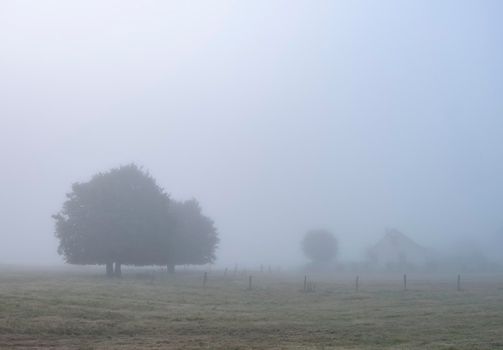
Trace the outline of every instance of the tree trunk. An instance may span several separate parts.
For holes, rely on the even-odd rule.
[[[107,262],[106,265],[106,274],[108,278],[114,277],[113,276],[113,262]]]
[[[115,265],[115,277],[121,277],[122,275],[121,268],[121,264],[120,262],[116,262]]]
[[[175,265],[173,264],[167,264],[167,269],[169,274],[174,274],[175,272]]]

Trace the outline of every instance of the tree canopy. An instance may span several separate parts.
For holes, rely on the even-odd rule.
[[[89,182],[73,184],[72,189],[59,212],[53,216],[55,222],[56,236],[59,240],[58,252],[63,256],[66,262],[73,264],[90,264],[107,265],[107,274],[112,275],[112,263],[116,266],[115,273],[119,275],[121,264],[132,265],[158,265],[201,264],[212,262],[215,258],[214,252],[218,241],[217,233],[212,220],[202,214],[201,208],[196,200],[181,202],[171,200],[168,194],[158,185],[152,176],[135,165],[131,164],[95,175]]]
[[[204,264],[215,260],[215,249],[218,239],[214,225],[213,220],[202,214],[202,210],[197,200],[194,199],[186,201],[173,201],[170,208],[171,218],[174,225],[174,241],[178,243],[173,245],[176,249],[172,256],[176,264]]]
[[[325,263],[329,262],[335,258],[337,251],[337,241],[334,235],[330,232],[326,230],[320,229],[308,231],[304,237],[302,243],[302,248],[305,255],[314,263]]]

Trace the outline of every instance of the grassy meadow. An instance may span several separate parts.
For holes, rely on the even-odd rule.
[[[315,284],[314,291],[303,293],[304,275],[286,272],[253,272],[224,275],[222,270],[209,271],[207,286],[202,288],[203,271],[178,271],[175,276],[167,276],[159,270],[125,269],[123,279],[107,280],[99,269],[36,269],[7,267],[0,270],[0,349],[278,349],[480,349],[503,348],[503,275],[462,275],[462,291],[456,291],[456,275],[434,275],[408,274],[408,289],[403,291],[402,274],[360,274],[359,291],[355,290],[355,274],[340,273],[308,276]],[[248,290],[249,274],[254,276],[252,289]]]

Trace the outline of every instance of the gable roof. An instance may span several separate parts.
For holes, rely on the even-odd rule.
[[[401,232],[395,229],[388,229],[385,234],[384,237],[368,250],[368,256],[381,262],[396,262],[405,261],[419,263],[424,262],[430,258],[430,251],[426,248],[418,244],[410,238]]]

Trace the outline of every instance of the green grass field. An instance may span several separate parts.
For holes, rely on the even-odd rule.
[[[267,273],[253,272],[253,289],[248,291],[248,275],[223,277],[223,271],[210,271],[206,288],[202,288],[202,271],[181,271],[169,278],[159,272],[151,273],[146,270],[126,270],[122,280],[108,280],[100,275],[103,271],[92,269],[52,270],[37,270],[6,268],[0,271],[0,349],[7,349],[250,349],[389,349],[480,349],[503,348],[503,275],[463,275],[462,291],[456,291],[456,276],[422,275],[408,274],[408,291],[403,291],[401,275],[360,275],[360,291],[354,290],[354,274],[338,274],[310,277],[316,284],[316,291],[303,293],[303,275],[290,273]]]

